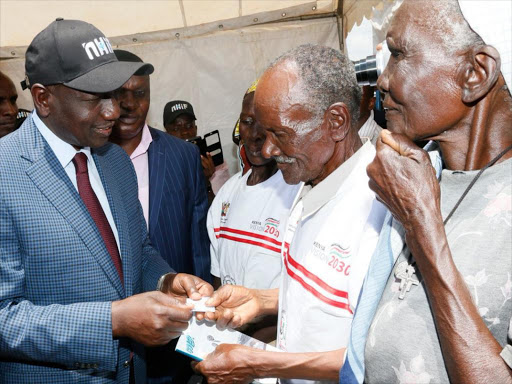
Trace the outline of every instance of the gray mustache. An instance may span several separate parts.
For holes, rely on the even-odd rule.
[[[286,157],[282,156],[276,156],[272,158],[279,164],[279,163],[284,164],[290,164],[295,162],[296,160],[293,158]]]

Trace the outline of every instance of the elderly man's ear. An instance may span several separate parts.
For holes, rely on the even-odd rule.
[[[339,102],[331,105],[326,112],[325,117],[329,125],[329,130],[330,130],[332,139],[337,142],[343,140],[347,135],[350,130],[351,126],[351,119],[350,114],[347,107],[344,103]]]
[[[488,93],[496,83],[500,75],[501,61],[500,55],[494,47],[487,45],[473,47],[467,52],[465,64],[461,66],[461,71],[462,101],[469,104],[477,101]]]

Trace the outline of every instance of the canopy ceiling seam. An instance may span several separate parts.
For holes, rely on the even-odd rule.
[[[181,12],[183,22],[183,26],[186,27],[187,27],[187,22],[185,12],[183,1],[184,0],[179,0],[179,4]]]
[[[247,27],[259,25],[272,24],[284,21],[303,20],[313,19],[319,17],[332,17],[335,12],[323,13],[317,13],[317,2],[315,0],[309,2],[287,8],[247,15],[236,18],[221,20],[193,26],[148,32],[138,33],[129,35],[115,36],[108,36],[112,46],[116,47],[170,40],[177,40],[196,37],[222,31],[234,30]],[[28,46],[6,46],[0,48],[0,60],[6,60],[19,58],[23,58],[26,50]],[[183,0],[179,0],[181,10],[185,25],[187,24],[184,4]]]

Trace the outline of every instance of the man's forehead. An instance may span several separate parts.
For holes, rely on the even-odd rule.
[[[405,0],[398,9],[392,20],[388,33],[395,33],[399,30],[402,32],[417,29],[427,30],[429,33],[440,29],[439,22],[440,11],[436,0],[417,0],[413,1]]]
[[[256,107],[268,107],[280,109],[285,106],[292,103],[295,96],[298,92],[299,84],[296,64],[289,61],[285,61],[275,65],[274,67],[266,71],[260,80],[257,87],[254,101]]]
[[[173,123],[182,122],[188,123],[190,122],[194,122],[195,120],[190,115],[186,114],[182,114],[178,116],[177,116]]]
[[[14,84],[10,78],[2,73],[0,73],[0,87],[3,88],[15,88]]]
[[[130,77],[130,79],[121,87],[127,89],[137,87],[149,86],[150,81],[149,80],[149,75],[137,76],[139,75],[134,75]]]
[[[440,6],[437,1],[409,1],[405,0],[394,16],[387,34],[388,45],[391,42],[394,46],[409,53],[418,51],[427,52],[430,54],[438,55],[437,59],[444,59],[443,55],[446,53],[447,44],[446,43],[447,36],[453,36],[452,25],[449,23],[440,23],[438,18],[442,17],[450,19],[453,15],[449,15],[447,10]]]

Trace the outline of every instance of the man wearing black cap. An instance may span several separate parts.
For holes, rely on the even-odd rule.
[[[146,120],[150,104],[150,75],[153,71],[153,65],[147,64],[151,70],[142,72],[138,71],[115,93],[121,110],[120,118],[115,123],[110,140],[123,148],[131,158],[137,175],[139,191],[139,198],[148,227],[149,235],[152,243],[162,256],[176,271],[194,274],[207,281],[211,281],[209,241],[206,226],[208,202],[202,173],[198,147],[148,126]],[[148,351],[148,377],[174,377],[175,382],[184,382],[181,376],[192,374],[187,358],[175,352],[171,342],[171,346]],[[119,61],[143,63],[142,59],[130,52],[123,50],[114,50]]]
[[[163,119],[163,123],[165,128],[168,133],[176,137],[184,140],[188,140],[197,137],[196,117],[192,106],[189,102],[181,100],[175,100],[167,103],[164,108]],[[224,163],[216,167],[214,164],[212,156],[209,153],[205,156],[201,155],[201,161],[204,175],[207,184],[210,202],[220,188],[230,178],[228,166]]]
[[[197,127],[195,121],[197,120],[192,105],[186,101],[178,100],[167,102],[164,108],[163,120],[166,131],[170,134],[181,139],[185,140],[193,138],[197,136]]]
[[[174,274],[150,243],[138,198],[136,176],[129,159],[121,148],[106,142],[120,113],[118,104],[112,93],[137,72],[148,70],[143,63],[118,62],[107,38],[92,25],[79,21],[57,19],[35,37],[26,52],[26,78],[22,85],[30,90],[36,110],[16,132],[0,140],[0,382],[20,383],[119,382],[145,382],[144,345],[161,345],[180,334],[191,315],[191,307],[183,304],[185,294],[196,299],[212,292],[211,286],[198,278],[184,274]],[[161,291],[141,293],[156,288],[157,282]]]

